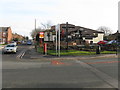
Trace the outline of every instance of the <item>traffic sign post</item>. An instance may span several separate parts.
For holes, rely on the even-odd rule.
[[[56,35],[56,57],[58,55],[57,48],[57,33],[58,29],[56,25],[55,27]]]
[[[44,54],[47,55],[47,43],[44,43]]]
[[[40,47],[44,46],[43,45],[43,44],[44,32],[39,32],[39,36],[40,42]]]
[[[56,57],[58,55],[60,58],[60,24],[59,24],[55,26],[56,36]]]
[[[39,34],[39,38],[44,38],[44,32],[40,32]]]

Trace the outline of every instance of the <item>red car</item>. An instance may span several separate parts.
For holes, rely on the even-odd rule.
[[[100,41],[96,44],[100,45],[104,45],[109,41],[103,40],[101,41]]]

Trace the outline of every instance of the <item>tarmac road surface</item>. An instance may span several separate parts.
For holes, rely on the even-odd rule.
[[[74,58],[74,60],[69,60],[66,58],[62,59],[62,60],[54,58],[49,59],[47,58],[42,58],[42,57],[38,59],[22,58],[23,59],[13,58],[19,56],[17,54],[12,56],[8,55],[3,55],[3,74],[2,72],[3,78],[3,88],[118,88],[118,60],[116,57],[110,58],[103,58],[85,59],[82,60],[77,58]],[[22,50],[26,48],[29,49],[28,51],[32,48],[25,46],[20,48],[23,49]],[[25,57],[27,56],[22,56]]]

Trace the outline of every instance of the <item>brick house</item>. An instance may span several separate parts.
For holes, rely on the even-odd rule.
[[[80,44],[80,39],[82,36],[82,40],[83,40],[89,43],[96,43],[101,40],[103,40],[104,33],[96,30],[94,30],[87,28],[79,26],[76,26],[72,24],[68,24],[68,28],[69,26],[68,31],[68,40],[72,42],[76,42],[76,43]],[[66,25],[67,24],[60,24],[61,38],[61,42],[62,40],[65,41],[66,39],[66,27],[65,29]],[[56,36],[55,30],[55,26],[52,26],[50,30],[48,30],[50,31],[45,33],[52,33],[52,36],[50,36],[51,39],[49,40],[54,41]],[[47,36],[44,37],[47,38],[49,37]],[[48,39],[45,40],[47,41]]]
[[[10,43],[12,39],[12,31],[10,27],[0,27],[0,44]]]
[[[16,33],[11,35],[14,37],[12,37],[13,41],[15,39],[21,40],[24,40],[24,37],[23,36]]]

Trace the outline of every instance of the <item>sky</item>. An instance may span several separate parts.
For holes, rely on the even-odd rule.
[[[13,32],[13,33],[17,33],[22,35],[25,36],[29,36],[30,38],[30,33],[35,27],[35,18],[36,20],[36,25],[37,27],[41,27],[41,23],[45,23],[50,22],[53,24],[51,25],[55,25],[68,22],[68,23],[73,24],[77,26],[80,26],[93,29],[96,30],[101,26],[105,26],[110,28],[114,34],[118,29],[118,1],[120,0],[0,0],[0,27],[6,27],[10,26]]]

